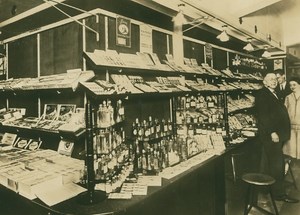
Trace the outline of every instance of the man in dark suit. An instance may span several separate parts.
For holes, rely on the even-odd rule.
[[[276,181],[272,189],[276,200],[292,203],[298,202],[298,200],[291,198],[287,196],[284,187],[284,160],[282,148],[284,143],[290,138],[290,122],[287,110],[283,103],[281,102],[276,94],[275,89],[277,85],[277,78],[275,73],[267,73],[263,81],[264,87],[257,92],[255,99],[255,107],[258,124],[259,141],[261,152],[260,170],[265,173],[273,177]]]
[[[282,70],[275,70],[275,73],[277,78],[278,84],[275,90],[279,99],[283,104],[285,100],[285,97],[291,93],[292,92],[289,85],[286,81],[286,77],[284,71]]]

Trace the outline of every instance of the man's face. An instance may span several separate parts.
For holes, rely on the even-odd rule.
[[[279,84],[281,84],[285,82],[285,75],[282,75],[278,73],[279,74],[276,74],[277,79]]]
[[[275,74],[270,73],[266,75],[263,82],[266,87],[273,89],[275,89],[277,85],[277,78]]]

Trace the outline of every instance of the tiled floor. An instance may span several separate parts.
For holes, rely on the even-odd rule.
[[[234,184],[232,180],[228,179],[227,178],[226,183],[227,206],[227,215],[241,215],[243,214],[246,189],[245,183],[238,179]],[[286,177],[286,185],[287,193],[292,197],[296,198],[300,200],[300,160],[295,160],[297,161],[293,161],[293,165],[291,165],[295,178],[296,183],[299,190],[297,190],[291,182],[293,182],[289,173]],[[291,203],[287,203],[276,201],[276,204],[280,215],[300,215],[300,203],[293,204]],[[270,197],[265,202],[259,201],[258,205],[269,211],[273,211],[271,204]],[[249,214],[252,215],[259,215],[264,214],[257,210],[258,209],[252,208]],[[259,200],[261,199],[259,196]]]

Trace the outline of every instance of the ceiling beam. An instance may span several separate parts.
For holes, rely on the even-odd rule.
[[[53,6],[46,3],[44,3],[40,5],[26,11],[15,16],[0,23],[0,28],[13,23],[18,21],[22,19],[32,15],[48,8]],[[60,3],[60,2],[64,2],[66,0],[55,0]],[[54,5],[58,3],[53,3]],[[48,0],[43,0],[46,1]]]

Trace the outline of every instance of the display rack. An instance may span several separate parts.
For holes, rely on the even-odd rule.
[[[230,144],[231,139],[229,122],[228,120],[230,112],[228,105],[228,96],[231,95],[254,91],[261,87],[261,80],[260,76],[245,74],[233,74],[228,71],[222,73],[213,69],[206,65],[191,67],[186,66],[184,69],[175,65],[166,64],[163,70],[155,69],[155,66],[149,67],[141,64],[137,67],[133,67],[122,63],[122,65],[115,65],[108,63],[100,64],[99,57],[93,53],[83,53],[86,59],[90,68],[95,69],[95,78],[89,82],[81,82],[81,87],[87,96],[87,112],[92,112],[94,117],[90,116],[86,126],[89,133],[86,137],[86,144],[90,144],[86,148],[91,147],[89,153],[87,153],[88,176],[89,202],[94,203],[95,171],[95,156],[93,146],[95,146],[94,140],[95,132],[95,110],[100,100],[111,99],[111,100],[124,99],[132,101],[138,101],[136,105],[142,105],[144,102],[158,99],[170,101],[170,116],[172,127],[172,133],[170,136],[176,143],[174,148],[178,147],[178,138],[182,135],[183,139],[182,146],[175,150],[179,157],[178,162],[173,162],[169,165],[174,165],[182,161],[190,158],[206,150],[201,148],[199,150],[190,152],[184,152],[184,146],[187,146],[187,142],[193,139],[193,135],[201,135],[195,131],[197,124],[215,127],[210,132],[214,133],[212,141],[215,141],[215,149],[217,154],[224,150],[226,146]],[[209,120],[212,116],[208,116],[207,122],[185,122],[189,119],[185,119],[183,124],[177,121],[178,111],[185,115],[191,113],[188,107],[183,110],[178,105],[179,98],[190,98],[203,96],[209,99],[214,98],[218,100],[211,106],[212,112],[217,111],[217,119]],[[150,165],[146,159],[152,159],[156,157],[156,153],[153,154],[152,143],[161,142],[157,139],[151,142],[148,133],[144,136],[127,135],[126,139],[130,142],[133,155],[132,160],[134,164],[133,173],[140,174],[148,174],[153,171],[148,171]],[[127,131],[131,132],[134,128],[128,128],[128,125],[142,125],[134,123],[135,117],[131,116],[132,118],[127,120]],[[140,132],[151,132],[151,122],[146,121],[142,126],[149,126]],[[181,125],[185,126],[183,133],[179,128]],[[189,126],[193,129],[193,134],[188,131]],[[194,112],[202,111],[198,108],[194,108]],[[141,170],[141,165],[147,165],[147,168],[143,167]],[[118,61],[120,60],[119,56],[115,56]],[[103,193],[101,200],[105,198]],[[150,158],[145,156],[149,154]],[[206,114],[210,114],[209,110]]]

